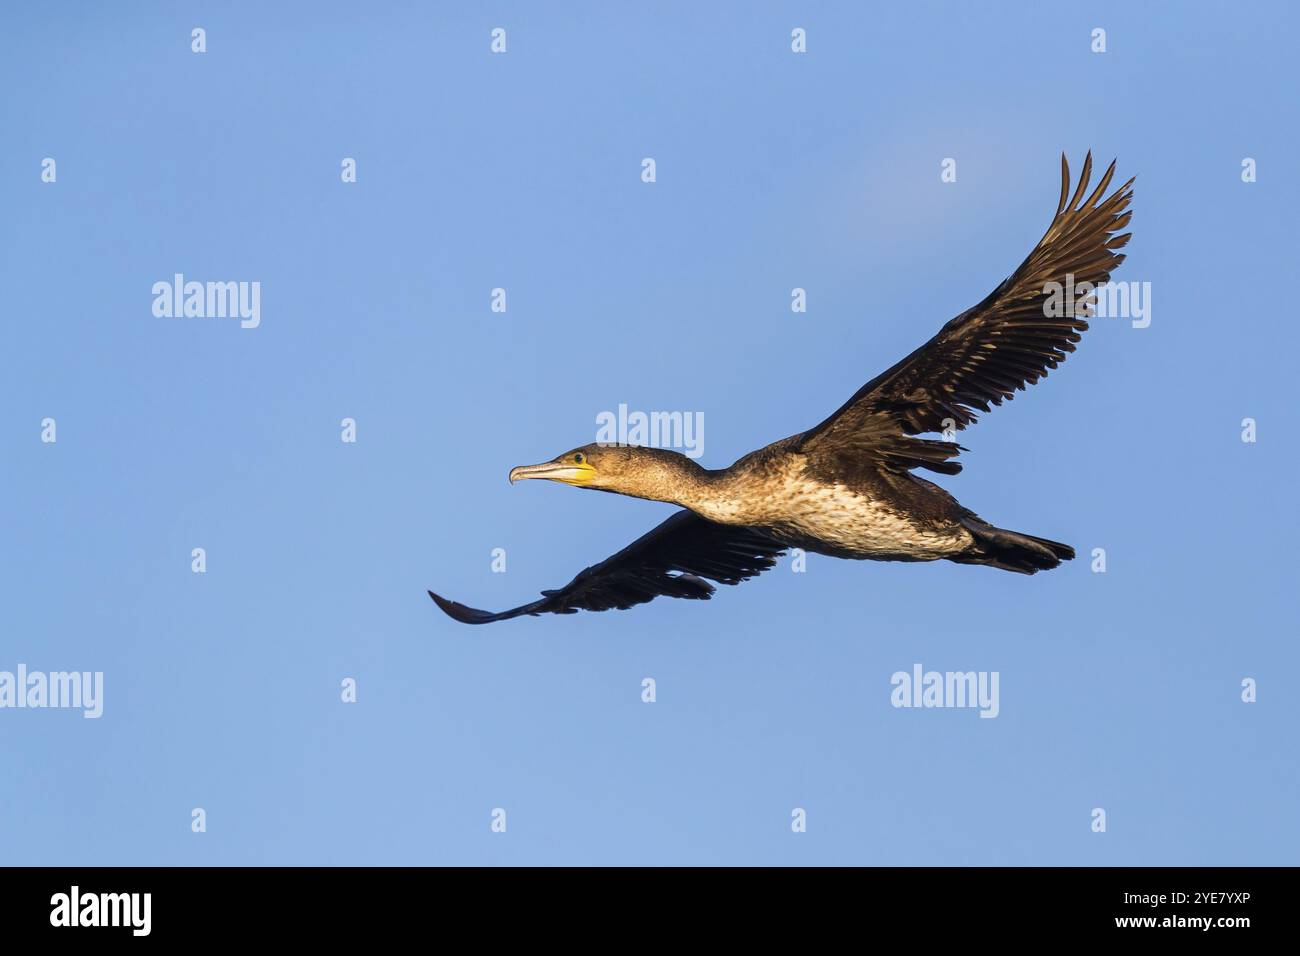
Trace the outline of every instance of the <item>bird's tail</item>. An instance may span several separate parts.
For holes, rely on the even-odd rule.
[[[1058,542],[994,527],[968,511],[959,521],[975,539],[969,548],[949,559],[958,563],[985,565],[1019,573],[1030,574],[1057,567],[1061,562],[1075,558],[1074,548]]]

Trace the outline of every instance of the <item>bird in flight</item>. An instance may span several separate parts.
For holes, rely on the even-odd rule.
[[[682,509],[614,555],[580,572],[570,583],[527,604],[492,614],[428,593],[438,607],[460,623],[483,624],[526,615],[626,609],[661,596],[707,600],[714,592],[713,582],[734,586],[772,567],[790,547],[842,558],[902,561],[947,560],[1029,574],[1053,568],[1075,556],[1069,545],[992,526],[915,470],[957,475],[960,444],[918,436],[961,429],[1057,367],[1088,327],[1094,296],[1060,306],[1060,288],[1103,285],[1124,258],[1133,178],[1106,196],[1115,168],[1114,161],[1085,199],[1093,165],[1090,152],[1072,196],[1068,163],[1062,154],[1060,201],[1049,228],[1027,259],[984,300],[948,322],[932,339],[860,388],[845,404],[814,428],[754,451],[723,470],[706,470],[679,452],[627,445],[588,444],[541,464],[512,468],[509,480],[540,479],[679,505]]]

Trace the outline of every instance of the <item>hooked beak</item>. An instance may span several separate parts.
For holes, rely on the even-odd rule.
[[[539,464],[512,468],[509,474],[509,481],[513,483],[520,480],[533,479],[546,479],[574,485],[581,485],[590,482],[595,474],[595,469],[588,463],[579,464],[571,462],[549,462]]]

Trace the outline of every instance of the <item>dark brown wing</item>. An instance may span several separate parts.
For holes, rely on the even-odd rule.
[[[569,584],[559,590],[543,591],[543,599],[499,613],[477,610],[428,592],[437,605],[451,617],[464,623],[482,624],[520,616],[629,608],[661,596],[707,600],[715,589],[706,579],[733,586],[774,566],[785,546],[756,530],[717,524],[686,510],[680,511],[613,556],[579,573]]]
[[[975,409],[985,412],[1046,375],[1073,351],[1092,311],[1087,300],[1075,308],[1048,284],[1067,286],[1067,276],[1072,276],[1073,287],[1103,285],[1125,256],[1114,251],[1126,245],[1131,234],[1118,234],[1131,220],[1132,178],[1103,200],[1116,168],[1113,161],[1092,193],[1083,199],[1093,163],[1089,152],[1077,187],[1068,202],[1070,179],[1068,163],[1062,155],[1062,188],[1056,215],[1043,238],[1022,265],[983,301],[950,321],[930,341],[867,384],[829,418],[796,439],[796,447],[810,454],[851,461],[866,455],[893,469],[923,468],[954,475],[962,466],[951,460],[962,450],[954,442],[919,440],[908,436],[945,430],[945,421],[958,430],[976,421]]]

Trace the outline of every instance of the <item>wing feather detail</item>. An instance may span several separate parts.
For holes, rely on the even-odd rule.
[[[582,571],[565,587],[542,592],[542,599],[502,612],[486,612],[449,600],[429,591],[429,596],[449,616],[462,623],[483,624],[526,615],[559,614],[629,608],[661,596],[707,601],[716,590],[709,581],[734,586],[774,566],[786,546],[756,529],[713,523],[689,511],[679,511],[625,548],[605,560]]]

